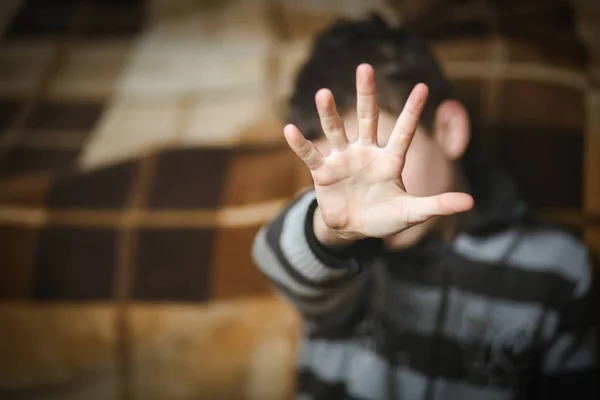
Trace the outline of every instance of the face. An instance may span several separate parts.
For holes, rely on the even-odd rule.
[[[434,195],[453,190],[456,185],[456,178],[455,161],[448,153],[443,141],[433,133],[426,132],[420,126],[414,137],[407,154],[405,166],[402,172],[402,179],[408,194],[421,197]],[[412,245],[439,225],[439,221],[434,218],[422,224],[414,226],[392,237],[384,239],[388,247],[396,249],[408,247]],[[378,144],[385,147],[398,117],[382,110],[379,117],[378,134]],[[355,140],[357,132],[357,115],[353,112],[343,115],[346,130],[351,141]],[[322,153],[328,154],[327,142],[321,139],[315,143]]]

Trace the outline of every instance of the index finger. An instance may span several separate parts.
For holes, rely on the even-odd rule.
[[[391,134],[386,147],[398,154],[404,159],[419,123],[419,119],[427,99],[428,93],[428,88],[424,83],[419,83],[414,87],[407,100],[402,112],[399,117]]]

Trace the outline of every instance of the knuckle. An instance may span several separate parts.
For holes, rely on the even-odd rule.
[[[368,120],[372,120],[377,119],[379,115],[379,111],[377,110],[359,110],[357,111],[358,117],[359,119]]]
[[[310,169],[312,169],[317,168],[320,162],[320,158],[314,154],[304,159],[304,161],[309,168]]]
[[[296,152],[300,158],[301,157],[303,159],[307,158],[311,153],[312,149],[312,145],[308,142],[306,142],[299,148],[298,148]]]
[[[344,132],[340,127],[335,127],[337,128],[332,129],[331,134],[335,139],[339,139],[341,141],[343,140]]]
[[[323,127],[326,133],[330,133],[334,134],[339,132],[340,130],[341,132],[341,122],[338,118],[332,117],[323,121]]]
[[[335,123],[336,119],[337,121],[336,115],[326,115],[321,117],[321,120],[324,125],[329,125]]]

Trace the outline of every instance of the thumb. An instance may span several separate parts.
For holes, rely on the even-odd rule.
[[[456,192],[450,192],[442,194],[428,197],[417,197],[411,196],[405,199],[404,209],[407,216],[407,222],[410,224],[418,224],[436,216],[449,215],[470,210],[474,204],[474,200],[469,194]]]

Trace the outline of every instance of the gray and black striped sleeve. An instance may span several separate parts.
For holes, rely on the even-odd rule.
[[[343,257],[322,247],[316,240],[312,228],[312,218],[317,205],[314,191],[310,191],[297,198],[273,221],[261,229],[255,239],[253,247],[253,257],[257,266],[271,281],[281,294],[294,304],[308,322],[308,329],[315,325],[338,326],[351,318],[364,300],[369,286],[370,274],[361,272],[361,262],[359,257],[355,257],[351,250]]]
[[[554,337],[542,358],[541,367],[535,398],[552,399],[599,399],[600,395],[598,380],[600,379],[598,367],[597,327],[594,325],[597,319],[592,294],[592,283],[590,259],[582,245],[570,253],[569,269],[577,272],[578,279],[574,284],[572,297],[560,313],[560,319]]]

